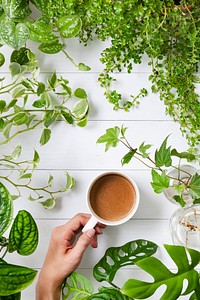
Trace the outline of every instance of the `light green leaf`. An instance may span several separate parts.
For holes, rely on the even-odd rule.
[[[60,32],[61,35],[66,38],[70,38],[76,36],[79,32],[80,31],[82,26],[82,22],[79,16],[75,15],[65,15],[67,16],[63,16],[58,19],[58,28]]]
[[[134,151],[130,151],[123,157],[121,161],[122,165],[127,164],[129,163],[134,156],[137,150],[138,149],[134,149]]]
[[[33,162],[35,163],[39,163],[40,161],[40,157],[37,151],[35,150],[34,149],[34,153]]]
[[[25,18],[31,14],[31,11],[29,5],[29,1],[27,0],[2,0],[2,4],[4,9],[5,14],[11,19],[21,19]]]
[[[125,127],[124,126],[123,124],[121,127],[121,132],[122,138],[125,138],[125,134],[127,129],[129,128]]]
[[[19,179],[30,179],[32,177],[32,173],[28,173],[24,174],[23,173],[20,177],[19,175]]]
[[[96,280],[100,282],[105,281],[111,283],[113,280],[118,270],[123,267],[130,265],[134,265],[138,261],[154,254],[157,250],[158,246],[154,243],[150,241],[144,240],[135,240],[118,247],[112,247],[107,249],[104,256],[101,259],[95,266],[93,269],[93,274]]]
[[[62,299],[65,300],[69,298],[69,296],[71,300],[76,300],[78,299],[85,300],[89,298],[87,297],[93,294],[93,286],[91,281],[86,277],[80,274],[73,272],[65,281],[62,290]]]
[[[167,136],[165,140],[163,142],[159,150],[156,150],[155,155],[155,163],[157,167],[165,166],[167,167],[171,166],[172,163],[171,154],[170,148],[172,147],[167,148],[167,140],[169,136]]]
[[[35,41],[33,42],[46,43],[50,43],[58,40],[58,38],[53,32],[49,32],[48,28],[44,26],[41,26],[41,23],[34,22],[36,23],[27,23],[27,24],[29,28],[29,32],[30,34],[29,39]]]
[[[194,199],[197,198],[197,199],[200,198],[200,175],[197,173],[195,173],[192,177],[190,182],[189,185],[189,193]]]
[[[18,113],[14,116],[12,120],[14,124],[18,126],[24,124],[28,121],[28,113],[26,112],[20,112]]]
[[[25,89],[23,86],[19,86],[13,90],[12,97],[17,99],[18,98],[22,97],[23,95],[24,97]]]
[[[74,96],[81,99],[87,99],[87,94],[85,90],[81,88],[77,88],[74,93]]]
[[[8,248],[11,253],[15,251],[16,251],[21,255],[25,255],[25,256],[29,255],[33,253],[37,247],[38,243],[38,231],[37,226],[33,218],[30,213],[24,210],[20,210],[15,218],[9,234],[9,244]]]
[[[78,126],[81,127],[85,127],[86,126],[88,121],[88,117],[87,116],[85,117],[79,121],[77,123]]]
[[[106,130],[106,133],[98,138],[97,143],[106,143],[105,150],[106,151],[111,147],[116,147],[119,141],[120,128],[116,126],[114,128],[110,128]]]
[[[15,160],[20,157],[22,149],[21,145],[18,145],[14,150],[12,153],[12,158]]]
[[[179,152],[175,149],[172,149],[171,152],[171,156],[175,156],[180,158],[183,159],[187,159],[188,161],[192,161],[196,159],[196,156],[195,155],[188,152]]]
[[[161,175],[154,170],[153,169],[151,173],[153,182],[151,182],[151,184],[153,188],[155,193],[162,193],[165,189],[169,187],[170,181],[169,177],[167,176],[165,171],[162,172]]]
[[[177,266],[178,272],[173,273],[160,261],[157,258],[151,257],[141,260],[136,263],[137,267],[138,267],[145,271],[154,278],[154,282],[148,282],[142,281],[135,279],[129,279],[124,285],[121,290],[122,293],[132,298],[145,299],[153,295],[160,286],[165,285],[166,287],[160,300],[178,299],[182,294],[187,295],[194,291],[199,284],[199,277],[198,272],[193,267],[197,266],[200,260],[200,252],[191,249],[187,249],[181,246],[165,245],[166,250]],[[187,288],[183,293],[183,282],[187,280]],[[188,258],[186,251],[187,251],[190,258]]]
[[[8,123],[8,126],[7,124],[5,128],[4,126],[3,134],[7,140],[8,138],[9,140],[10,134],[10,132],[13,124],[12,123]]]
[[[153,146],[149,144],[144,145],[146,144],[144,142],[139,146],[139,150],[142,155],[143,158],[145,158],[149,156],[149,153],[147,153],[147,150]]]
[[[70,176],[68,172],[65,173],[66,177],[66,189],[69,190],[67,189],[72,189],[74,186],[75,182],[74,178]]]
[[[78,69],[81,71],[90,71],[91,69],[89,66],[83,63],[79,63],[78,65]]]
[[[52,183],[54,178],[50,173],[48,181],[48,186],[51,187],[52,185]]]
[[[10,46],[14,48],[18,49],[21,47],[25,44],[29,37],[29,30],[28,28],[24,23],[20,23],[16,24],[12,21],[11,20],[7,20],[1,23],[1,37],[4,42]]]
[[[44,99],[40,100],[37,100],[33,102],[32,106],[38,108],[42,108],[46,106],[47,104],[46,100]]]
[[[59,40],[57,40],[51,43],[43,43],[37,48],[44,53],[49,54],[55,54],[59,52],[63,49],[63,44],[59,43]]]
[[[15,294],[22,291],[30,285],[36,277],[37,271],[26,267],[16,265],[8,264],[0,264],[0,294],[3,296],[8,296],[14,293]]]
[[[43,119],[44,125],[45,127],[49,127],[51,125],[56,121],[57,115],[54,110],[48,110],[50,111],[46,111]]]
[[[13,62],[12,62],[9,67],[12,77],[13,77],[21,73],[21,67],[19,63]]]
[[[50,198],[44,201],[38,202],[46,209],[51,209],[55,206],[56,202],[55,203],[55,198]]]
[[[13,214],[13,204],[11,196],[9,192],[5,186],[0,182],[0,238],[9,226],[11,222]]]
[[[45,145],[49,140],[51,136],[51,130],[46,128],[45,128],[42,133],[40,140],[40,144],[43,145]]]
[[[84,118],[84,117],[87,113],[89,108],[87,99],[81,99],[83,100],[79,100],[75,105],[72,112],[74,116],[78,119],[80,119]]]
[[[38,96],[39,96],[45,92],[45,88],[46,88],[44,83],[42,82],[38,82],[37,95]]]

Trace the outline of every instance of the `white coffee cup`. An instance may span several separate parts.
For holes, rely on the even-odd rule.
[[[88,188],[87,192],[87,196],[86,200],[87,206],[91,214],[91,217],[81,232],[85,232],[86,230],[94,228],[97,223],[99,222],[106,225],[113,226],[119,225],[124,223],[131,219],[137,210],[139,205],[140,197],[139,191],[137,186],[135,182],[132,178],[125,174],[120,172],[105,172],[93,179]],[[123,181],[124,179],[129,182],[127,184],[131,185],[131,190],[133,187],[133,204],[127,214],[121,218],[120,219],[112,220],[105,219],[98,215],[94,210],[91,204],[91,191],[95,184],[96,183],[103,179],[103,180],[109,175],[113,175],[117,178],[118,175]],[[120,184],[117,188],[118,192],[120,191]]]

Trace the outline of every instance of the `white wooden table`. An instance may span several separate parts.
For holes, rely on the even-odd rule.
[[[171,134],[169,143],[181,151],[187,149],[187,143],[180,133],[179,124],[175,124],[165,113],[164,104],[159,100],[159,96],[151,93],[150,84],[148,80],[150,69],[146,62],[141,65],[136,65],[134,72],[129,76],[125,71],[116,75],[117,80],[116,87],[126,95],[130,93],[136,94],[142,86],[148,88],[148,96],[142,99],[140,106],[128,113],[121,111],[113,111],[112,105],[107,102],[103,95],[104,90],[99,86],[98,79],[99,72],[103,69],[98,59],[105,44],[96,41],[86,48],[75,39],[69,41],[68,52],[78,62],[83,62],[91,66],[92,70],[88,73],[79,71],[67,61],[62,54],[58,55],[44,56],[37,50],[35,45],[30,45],[40,61],[41,69],[44,77],[55,70],[61,75],[69,80],[71,88],[84,87],[88,93],[90,106],[89,121],[87,127],[83,128],[70,126],[61,121],[53,127],[51,141],[41,148],[38,141],[41,133],[41,128],[36,130],[34,134],[26,134],[14,140],[13,144],[21,143],[23,147],[23,158],[32,158],[33,148],[37,149],[41,158],[34,180],[35,184],[40,185],[51,172],[56,178],[56,187],[60,187],[64,182],[64,174],[67,170],[75,179],[76,183],[74,188],[57,201],[57,205],[52,211],[48,211],[38,204],[27,200],[28,194],[25,190],[22,198],[15,201],[15,215],[19,209],[26,209],[34,216],[39,228],[40,238],[39,245],[34,254],[28,257],[23,257],[16,254],[8,255],[7,260],[11,262],[36,268],[39,272],[47,249],[52,228],[65,222],[78,212],[87,212],[85,200],[87,186],[94,177],[102,172],[110,170],[122,171],[134,178],[140,190],[141,200],[139,208],[133,219],[123,225],[115,227],[107,227],[103,235],[99,239],[99,245],[97,249],[88,248],[78,271],[92,279],[92,268],[103,255],[106,249],[111,246],[118,246],[135,239],[146,239],[151,240],[160,246],[157,255],[169,268],[174,269],[174,264],[163,249],[163,243],[172,243],[169,230],[169,221],[170,217],[177,207],[169,202],[162,194],[158,195],[153,192],[150,183],[151,178],[150,171],[141,164],[134,160],[128,165],[122,167],[120,161],[127,150],[122,146],[104,153],[104,146],[96,144],[97,138],[104,133],[107,128],[124,124],[128,128],[127,135],[132,146],[138,146],[144,141],[158,147],[167,135]],[[142,271],[135,267],[121,270],[117,276],[117,283],[122,286],[126,279],[133,277],[147,278]],[[30,300],[35,299],[35,283],[23,292],[22,300]],[[7,76],[8,70],[8,63],[0,69],[2,76]],[[158,300],[163,286],[151,299]],[[11,50],[4,48],[4,53],[8,54]],[[10,150],[10,146],[4,149]],[[187,296],[180,299],[188,299]]]

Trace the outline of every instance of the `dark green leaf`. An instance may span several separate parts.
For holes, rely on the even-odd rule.
[[[30,50],[29,49],[25,47],[22,47],[18,50],[14,50],[11,55],[10,57],[10,61],[11,63],[15,62],[19,64],[20,65],[24,65],[28,64],[29,60],[30,61],[28,56],[28,52],[30,52]]]
[[[55,112],[56,111],[51,110],[50,111],[46,111],[45,115],[44,116],[44,120],[43,118],[44,125],[45,127],[49,127],[51,125],[56,121],[57,115]]]
[[[47,104],[46,100],[44,99],[40,100],[37,100],[33,102],[32,106],[38,108],[42,108],[46,106]]]
[[[178,195],[174,195],[173,198],[173,199],[183,207],[187,204],[186,203],[182,196]]]
[[[154,257],[150,257],[139,261],[135,264],[154,278],[154,282],[146,282],[134,279],[130,279],[126,282],[121,290],[122,293],[132,298],[145,299],[153,295],[159,287],[165,285],[166,287],[161,298],[162,300],[177,299],[180,297],[184,290],[184,295],[190,294],[199,284],[199,277],[198,272],[193,268],[199,263],[200,259],[200,252],[191,249],[187,249],[188,254],[190,257],[189,259],[186,252],[186,248],[179,246],[165,245],[166,250],[177,266],[178,272],[173,273],[160,261]],[[187,280],[187,286],[186,290],[183,287],[183,282]]]
[[[73,124],[74,122],[73,118],[71,114],[65,111],[61,110],[61,114],[65,121],[70,124]]]
[[[2,113],[3,112],[5,107],[6,107],[6,102],[4,100],[0,100],[0,112]]]
[[[20,292],[31,284],[35,278],[37,273],[37,271],[26,267],[9,264],[0,264],[0,295],[4,296],[8,296],[12,294],[18,293]]]
[[[192,177],[190,182],[189,185],[189,193],[194,199],[197,198],[197,199],[200,198],[200,175],[197,173],[195,173]]]
[[[18,294],[15,294],[7,296],[0,296],[0,300],[20,300],[21,298],[21,293],[16,293]]]
[[[27,0],[2,0],[2,4],[4,9],[4,11],[9,18],[14,19],[21,19],[25,18],[31,14],[31,11],[29,5],[29,1]]]
[[[37,95],[38,96],[39,96],[43,93],[45,92],[45,88],[46,88],[44,84],[45,83],[39,82],[38,81]]]
[[[111,147],[116,147],[119,141],[120,128],[116,126],[113,128],[111,128],[107,129],[105,134],[98,138],[97,143],[106,143],[105,150],[106,151]]]
[[[112,288],[103,287],[99,288],[99,293],[94,294],[88,297],[87,300],[93,300],[91,299],[100,300],[129,300],[129,296],[128,298],[127,296],[122,294],[119,290]]]
[[[152,255],[156,252],[158,247],[155,243],[145,240],[135,240],[130,242],[129,242],[122,246],[118,247],[112,247],[107,249],[102,259],[97,263],[93,269],[93,274],[96,280],[100,282],[102,281],[106,281],[110,283],[112,282],[117,271],[124,266],[133,265],[138,261]]]
[[[5,186],[0,182],[0,238],[9,226],[11,222],[13,213],[13,204],[11,196],[9,192]]]
[[[55,71],[52,75],[52,77],[48,80],[50,87],[54,89],[56,87],[57,81],[57,77]]]
[[[3,54],[1,52],[0,55],[0,67],[4,65],[5,61],[5,58]]]
[[[134,151],[129,151],[122,159],[121,161],[122,165],[127,164],[129,163],[134,156],[137,150],[137,149],[132,150]]]
[[[1,117],[0,120],[0,130],[1,132],[4,128],[5,123],[3,119]]]
[[[28,116],[27,112],[20,112],[18,113],[13,117],[12,121],[18,126],[24,124],[28,121]]]
[[[155,163],[157,167],[165,166],[167,167],[171,166],[172,162],[171,157],[171,153],[170,148],[171,147],[167,148],[167,142],[168,136],[163,142],[159,150],[156,150],[155,155]]]
[[[9,252],[13,252],[16,251],[21,255],[29,255],[33,253],[37,247],[38,243],[38,231],[37,226],[33,218],[30,213],[24,210],[20,210],[14,220],[13,224],[10,231],[9,238]]]
[[[179,152],[175,149],[172,149],[171,152],[171,156],[175,156],[183,159],[187,159],[188,161],[192,161],[196,159],[196,156],[195,155],[188,152]]]
[[[62,290],[62,299],[65,300],[70,298],[71,299],[81,299],[85,300],[87,299],[89,295],[93,294],[93,286],[91,281],[84,276],[75,272],[74,272],[68,277],[67,277],[64,283]],[[70,297],[72,296],[73,298]]]
[[[45,145],[49,140],[51,136],[51,130],[46,128],[45,128],[42,133],[40,140],[40,144],[43,145]]]
[[[151,174],[152,176],[152,180],[151,184],[153,188],[155,193],[162,193],[165,189],[169,187],[170,181],[169,177],[167,176],[165,171],[162,172],[161,175],[154,170],[153,169]]]
[[[66,38],[70,38],[76,36],[79,32],[82,26],[82,22],[79,16],[75,15],[65,15],[67,16],[63,16],[58,19],[58,28],[60,32],[61,35]]]

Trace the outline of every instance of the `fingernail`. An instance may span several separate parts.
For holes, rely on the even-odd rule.
[[[95,229],[89,229],[86,233],[86,234],[89,238],[93,238],[95,234]]]

